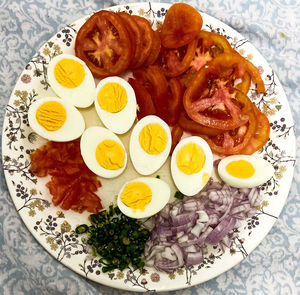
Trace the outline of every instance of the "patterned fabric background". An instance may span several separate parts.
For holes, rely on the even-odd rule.
[[[300,4],[299,0],[267,0],[263,2],[255,0],[216,0],[198,1],[194,0],[186,2],[228,24],[246,37],[263,55],[277,74],[284,88],[293,112],[297,142],[300,141],[300,67],[299,61],[300,57],[300,20],[299,16]],[[278,220],[267,237],[262,242],[244,261],[229,271],[212,280],[201,285],[164,294],[299,294],[300,290],[300,166],[298,161],[295,170],[294,178],[287,202]],[[134,294],[103,286],[87,280],[71,271],[51,257],[36,241],[28,231],[17,213],[8,192],[1,168],[0,186],[0,294],[123,294]],[[6,105],[15,84],[24,67],[39,47],[65,25],[93,11],[114,5],[137,1],[59,0],[0,0],[0,121],[2,125]]]

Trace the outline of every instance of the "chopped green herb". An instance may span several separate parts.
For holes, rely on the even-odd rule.
[[[183,194],[179,191],[177,191],[174,196],[176,198],[182,200],[184,198],[184,194]]]
[[[74,230],[78,234],[87,234],[86,244],[91,245],[93,252],[101,256],[100,262],[103,266],[101,271],[106,272],[116,269],[123,270],[131,264],[137,268],[141,268],[145,265],[141,258],[144,251],[146,241],[148,240],[150,233],[148,229],[144,228],[140,222],[136,219],[129,218],[120,211],[118,207],[114,207],[111,205],[108,210],[104,210],[96,214],[91,214],[89,218],[92,224],[89,226],[85,224],[80,225]]]

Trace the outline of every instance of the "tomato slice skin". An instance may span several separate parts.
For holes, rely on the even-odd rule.
[[[131,15],[125,12],[118,12],[118,14],[122,19],[122,20],[126,26],[127,31],[128,31],[131,42],[132,48],[132,55],[130,65],[129,64],[130,67],[137,62],[138,58],[141,53],[142,47],[142,37],[143,39],[142,33],[138,25],[134,19]]]
[[[149,21],[142,17],[136,15],[132,15],[132,17],[136,22],[139,27],[142,34],[141,50],[140,51],[134,64],[130,65],[132,69],[140,67],[146,61],[149,56],[151,51],[154,38],[154,32],[149,22]]]
[[[155,31],[154,31],[152,47],[150,53],[148,57],[145,61],[143,65],[144,66],[148,66],[154,64],[158,57],[161,49],[161,43],[160,34],[158,30],[157,30]]]
[[[174,126],[173,127],[171,131],[172,143],[170,152],[170,156],[172,154],[176,146],[179,142],[183,134],[183,130],[181,126],[177,124]]]
[[[162,44],[165,48],[177,48],[185,45],[191,42],[197,35],[201,29],[203,22],[202,18],[199,12],[195,9],[189,5],[184,3],[176,3],[171,6],[166,15],[164,22],[162,26],[161,36]]]
[[[201,50],[204,52],[214,45],[219,47],[222,51],[224,53],[231,53],[233,49],[227,39],[223,36],[217,33],[213,32],[204,31],[200,31],[198,34],[198,39],[202,39],[202,46]]]
[[[120,16],[116,13],[104,10],[102,10],[92,15],[83,25],[77,33],[75,44],[75,52],[76,56],[83,60],[87,65],[95,77],[100,78],[106,77],[110,75],[119,75],[127,69],[130,63],[132,55],[132,47],[129,34]]]
[[[163,119],[163,120],[167,121],[168,115],[168,86],[166,78],[162,71],[161,67],[153,65],[151,66],[150,66],[146,69],[147,77],[149,81],[152,86],[152,90],[153,90],[151,94],[152,98],[156,111],[156,115]]]
[[[270,134],[270,126],[269,121],[266,115],[261,112],[254,104],[253,107],[257,122],[256,129],[254,134],[247,145],[246,146],[241,152],[245,154],[251,155],[252,154],[263,147],[267,142],[269,138]]]
[[[162,48],[161,53],[161,62],[164,69],[164,72],[167,77],[176,77],[178,76],[187,70],[190,66],[193,59],[195,55],[195,51],[197,46],[197,39],[193,39],[188,45],[184,45],[184,47],[175,49],[172,49]]]
[[[168,82],[168,84],[170,91],[168,99],[168,118],[167,122],[169,126],[173,126],[178,122],[179,118],[181,112],[183,107],[182,104],[183,92],[183,88],[179,79],[175,78],[171,78]]]
[[[247,71],[242,78],[242,81],[234,87],[244,93],[246,96],[250,88],[251,82],[251,77],[249,73]]]
[[[134,90],[135,93],[138,106],[137,116],[139,120],[148,115],[154,115],[156,112],[151,96],[145,87],[138,81],[134,79],[130,78],[128,81]]]

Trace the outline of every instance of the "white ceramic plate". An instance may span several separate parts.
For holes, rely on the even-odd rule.
[[[52,205],[50,195],[45,185],[49,178],[35,178],[28,171],[30,165],[29,152],[41,146],[46,141],[37,136],[28,125],[27,112],[30,105],[33,101],[42,97],[55,95],[47,81],[45,70],[51,58],[60,53],[73,53],[76,33],[87,17],[85,17],[66,27],[42,46],[27,65],[17,82],[7,106],[4,122],[2,145],[3,151],[3,163],[7,184],[13,201],[20,216],[29,230],[41,245],[60,262],[81,275],[95,281],[112,287],[134,291],[145,291],[149,290],[164,291],[184,288],[204,282],[228,270],[245,258],[262,240],[267,234],[280,214],[290,188],[295,160],[295,137],[291,112],[284,92],[276,76],[260,53],[241,35],[223,23],[212,17],[202,13],[205,30],[216,31],[226,36],[231,44],[259,68],[266,86],[267,91],[265,95],[257,94],[253,88],[247,94],[261,110],[268,115],[271,125],[271,137],[267,144],[257,153],[273,164],[276,170],[274,177],[263,187],[263,200],[255,216],[245,221],[239,229],[238,237],[234,240],[232,248],[223,253],[213,246],[201,265],[179,269],[171,274],[161,273],[149,267],[142,271],[130,269],[121,272],[117,270],[109,273],[102,274],[98,259],[87,254],[87,248],[73,232],[76,225],[87,222],[88,213],[79,214],[72,211],[63,211]],[[146,17],[155,25],[163,20],[169,4],[155,3],[141,3],[111,7],[113,11],[125,11]],[[103,187],[98,191],[104,207],[107,207],[126,180],[138,177],[130,162],[123,175],[113,180],[101,180]],[[94,109],[90,108],[83,111],[87,126],[101,125]],[[169,160],[156,174],[169,183],[173,193],[176,189],[170,177]],[[121,136],[127,150],[130,132]]]

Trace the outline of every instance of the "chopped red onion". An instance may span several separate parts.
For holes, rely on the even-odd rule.
[[[185,265],[190,266],[201,263],[206,252],[206,243],[214,245],[218,245],[223,249],[231,247],[236,234],[233,229],[238,227],[241,220],[254,215],[261,200],[260,193],[258,188],[247,189],[240,189],[231,187],[223,183],[209,181],[202,191],[193,197],[167,205],[161,212],[156,215],[154,227],[151,232],[150,238],[146,244],[145,255],[146,265],[153,265],[158,271],[172,272],[176,269]]]

